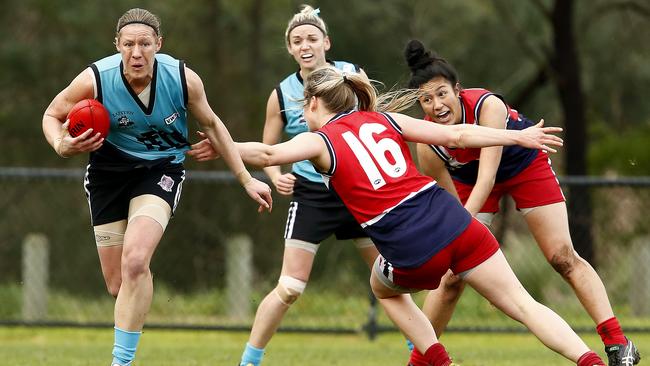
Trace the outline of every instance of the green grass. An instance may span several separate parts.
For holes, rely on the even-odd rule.
[[[278,333],[267,348],[263,366],[319,365],[347,365],[364,366],[405,365],[408,356],[403,338],[397,333],[383,333],[373,342],[361,335],[327,335]],[[96,329],[0,327],[0,359],[3,366],[65,366],[109,365],[112,341],[112,329]],[[137,366],[155,365],[159,366],[236,365],[248,335],[244,332],[194,331],[172,331],[155,329],[145,331],[138,351]],[[570,365],[573,364],[547,349],[530,334],[500,334],[448,333],[441,339],[455,360],[465,366],[500,365],[534,366],[541,365]],[[642,353],[650,349],[650,334],[631,334]],[[602,345],[596,334],[582,334],[584,340],[603,357]]]

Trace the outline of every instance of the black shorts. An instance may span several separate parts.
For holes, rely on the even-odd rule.
[[[368,237],[367,235],[337,195],[326,187],[323,183],[311,182],[294,173],[297,178],[294,187],[294,200],[290,203],[285,230],[284,239],[294,239],[316,244],[321,242],[333,234],[339,240],[343,240]]]
[[[173,213],[180,199],[182,188],[182,184],[185,178],[185,171],[182,164],[165,164],[161,166],[147,167],[137,167],[126,171],[118,170],[108,170],[93,168],[92,163],[88,168],[84,180],[84,185],[91,212],[92,225],[96,226],[121,220],[128,218],[129,203],[132,198],[146,194],[158,196],[169,204]]]

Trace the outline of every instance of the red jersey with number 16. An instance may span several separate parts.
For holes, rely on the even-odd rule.
[[[402,202],[435,184],[434,180],[419,173],[412,159],[409,148],[403,138],[400,126],[386,113],[353,111],[339,114],[317,131],[325,140],[329,150],[332,163],[329,171],[323,173],[326,184],[335,190],[357,221],[363,226],[371,225]]]

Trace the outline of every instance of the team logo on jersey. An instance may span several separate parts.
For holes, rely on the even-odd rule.
[[[175,122],[176,119],[180,116],[178,112],[174,112],[173,114],[165,118],[164,120],[167,125],[169,125]]]
[[[118,128],[129,128],[133,126],[134,126],[135,123],[126,116],[122,115],[124,116],[120,116],[117,120],[118,124]]]
[[[170,177],[163,174],[160,181],[157,183],[163,190],[167,192],[171,192],[174,184],[174,180]]]

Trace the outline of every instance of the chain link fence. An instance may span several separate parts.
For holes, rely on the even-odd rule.
[[[246,330],[250,328],[258,304],[275,285],[281,268],[284,224],[289,200],[276,194],[273,214],[258,214],[254,203],[226,172],[189,172],[180,204],[152,261],[154,280],[154,298],[146,327]],[[1,221],[0,240],[0,324],[103,326],[112,325],[114,299],[107,293],[101,273],[82,184],[83,170],[0,168],[0,180],[4,194],[0,196]],[[586,192],[592,208],[589,240],[594,253],[592,262],[603,280],[616,314],[627,331],[650,331],[650,226],[646,221],[650,215],[650,178],[611,179],[592,177],[565,177],[561,182],[570,201],[572,191]],[[378,332],[395,329],[370,296],[368,281],[369,272],[352,243],[328,239],[319,250],[307,290],[286,316],[280,330],[314,332],[367,332],[371,337]],[[503,201],[503,210],[493,227],[512,266],[524,285],[535,298],[551,307],[577,329],[593,330],[594,326],[569,287],[545,260],[511,201]],[[520,331],[522,327],[502,314],[469,288],[460,300],[449,330]],[[424,296],[421,292],[414,297],[421,302]]]

